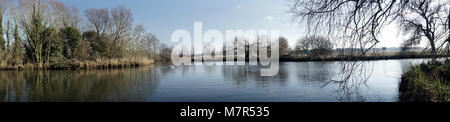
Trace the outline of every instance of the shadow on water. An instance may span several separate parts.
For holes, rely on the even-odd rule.
[[[160,75],[157,68],[151,67],[144,67],[140,68],[121,69],[107,70],[77,70],[55,71],[4,71],[0,72],[0,101],[18,102],[19,101],[48,101],[52,102],[65,101],[137,101],[144,100],[153,94],[157,86],[158,88],[158,79]]]

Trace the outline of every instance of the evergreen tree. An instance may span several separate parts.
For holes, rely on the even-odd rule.
[[[6,51],[5,38],[4,40],[3,33],[3,23],[2,25],[3,21],[3,15],[0,15],[0,51]],[[0,14],[2,14],[1,12]]]
[[[60,38],[64,39],[63,40],[64,46],[63,53],[65,57],[71,59],[76,58],[80,58],[80,49],[82,45],[82,43],[81,34],[77,28],[73,27],[65,27],[60,30]]]
[[[14,41],[12,45],[12,61],[9,61],[14,65],[12,66],[22,63],[24,54],[23,53],[23,46],[20,39],[18,30],[18,26],[16,23],[13,31],[13,35]]]

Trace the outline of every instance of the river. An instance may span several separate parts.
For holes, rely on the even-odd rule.
[[[417,60],[407,59],[409,60],[391,60],[365,61],[363,65],[368,65],[367,72],[360,74],[356,73],[352,75],[363,77],[367,80],[355,80],[343,82],[332,82],[341,76],[341,62],[281,62],[278,75],[271,77],[261,77],[259,73],[260,67],[247,65],[242,66],[212,65],[177,66],[169,69],[167,65],[159,65],[122,69],[96,70],[63,70],[41,71],[0,71],[0,101],[7,102],[100,102],[104,101],[113,102],[235,102],[394,102],[398,101],[398,86],[402,72]]]

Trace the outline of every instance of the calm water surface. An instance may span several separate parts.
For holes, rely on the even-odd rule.
[[[370,75],[366,82],[356,81],[349,81],[349,83],[342,84],[330,81],[339,76],[339,62],[285,62],[280,64],[280,70],[278,76],[268,77],[260,77],[259,72],[260,66],[226,66],[218,65],[208,66],[204,65],[192,66],[180,66],[170,69],[164,65],[126,69],[96,70],[40,71],[0,71],[0,101],[10,102],[19,101],[145,101],[168,102],[324,102],[347,101],[364,101],[375,102],[384,101],[389,102],[398,101],[398,87],[400,75],[412,63],[417,60],[386,60],[381,61],[370,61],[366,63],[374,69],[369,73],[357,75]]]

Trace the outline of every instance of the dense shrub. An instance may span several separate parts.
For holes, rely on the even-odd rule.
[[[297,41],[297,43],[295,49],[297,53],[301,53],[308,56],[313,57],[327,56],[333,53],[333,43],[328,39],[324,37],[320,36],[312,36],[310,37],[305,37]]]
[[[450,62],[448,61],[443,62],[435,61],[431,61],[426,63],[422,63],[416,66],[412,66],[411,69],[403,74],[399,89],[400,93],[400,101],[416,101],[414,102],[420,101],[424,102],[425,101],[431,101],[435,102],[439,101],[443,101],[447,102],[450,101],[450,87],[448,82],[450,79],[449,74],[450,76],[450,66],[449,68]]]

